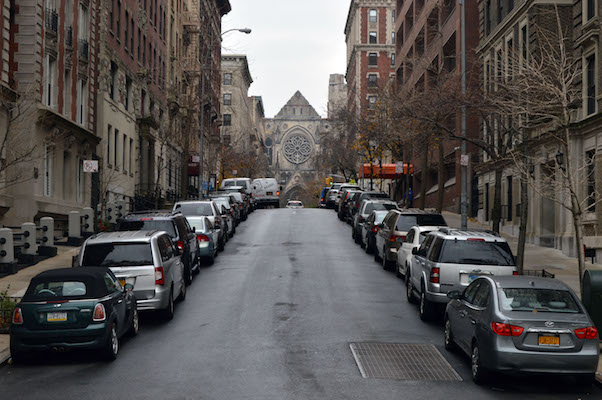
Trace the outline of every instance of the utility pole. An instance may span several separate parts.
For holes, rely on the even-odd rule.
[[[205,66],[201,64],[201,71],[200,94],[200,105],[199,120],[200,130],[199,163],[199,180],[198,195],[199,199],[203,199],[203,151],[204,129],[204,96],[205,76],[204,74],[205,70]]]
[[[461,111],[461,135],[463,139],[461,143],[461,230],[467,230],[467,162],[466,133],[466,107],[463,103]],[[461,76],[462,96],[465,97],[466,93],[466,37],[465,4],[466,0],[459,0],[461,8]]]

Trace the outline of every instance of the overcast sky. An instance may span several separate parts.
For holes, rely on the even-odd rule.
[[[250,71],[254,81],[250,88],[250,95],[262,95],[266,117],[273,117],[298,89],[322,116],[326,116],[328,93],[328,82],[330,73],[345,73],[345,44],[344,29],[350,0],[230,0],[232,11],[223,18],[222,32],[234,28],[252,28],[252,33],[248,35],[236,32],[226,33],[223,43],[223,53],[246,54],[249,61]]]

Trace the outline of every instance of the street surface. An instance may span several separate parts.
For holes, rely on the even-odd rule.
[[[349,226],[339,221],[333,211],[310,209],[257,210],[242,225],[213,266],[204,268],[189,288],[187,300],[177,305],[175,319],[167,323],[149,315],[143,316],[140,336],[123,340],[118,360],[111,363],[102,362],[88,353],[53,354],[40,356],[38,362],[22,366],[6,365],[0,368],[0,399],[106,399],[110,397],[133,399],[212,399],[221,400],[250,399],[363,399],[569,399],[602,398],[602,391],[596,386],[589,388],[590,395],[576,387],[573,379],[541,378],[502,378],[487,387],[480,387],[471,382],[468,358],[444,351],[441,323],[427,324],[420,321],[416,307],[406,302],[403,282],[384,270],[352,240]],[[463,379],[457,382],[409,381],[362,378],[349,347],[350,342],[419,343],[434,344]]]

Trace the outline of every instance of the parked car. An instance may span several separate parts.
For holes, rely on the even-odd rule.
[[[125,215],[125,218],[118,221],[117,231],[129,231],[142,230],[146,231],[157,230],[162,230],[168,233],[180,251],[182,260],[185,269],[184,273],[186,282],[188,285],[192,282],[194,273],[200,272],[200,265],[198,247],[198,243],[195,235],[192,229],[183,215],[166,211],[160,212],[144,212]]]
[[[78,264],[83,267],[109,267],[122,284],[132,284],[138,311],[158,311],[168,320],[173,318],[175,308],[173,303],[177,299],[181,301],[186,299],[185,269],[180,257],[180,251],[174,244],[169,234],[163,231],[137,231],[107,232],[94,235],[87,239],[81,247]]]
[[[186,218],[190,225],[195,229],[195,233],[199,242],[199,250],[201,259],[207,260],[208,264],[212,265],[218,254],[219,230],[215,228],[213,224],[208,217],[202,216],[191,216]]]
[[[439,305],[444,305],[448,302],[447,293],[454,290],[462,290],[480,276],[485,275],[510,275],[517,274],[515,261],[510,248],[506,240],[495,234],[485,232],[465,231],[441,227],[439,231],[431,231],[419,248],[413,250],[413,258],[407,271],[406,284],[408,301],[413,302],[417,296],[420,303],[419,311],[422,320],[428,320],[433,317]]]
[[[419,248],[426,238],[429,232],[438,230],[439,226],[413,226],[408,232],[405,239],[397,251],[396,272],[397,277],[405,278],[408,267],[411,263],[413,255],[412,253],[413,249]]]
[[[252,180],[249,178],[239,177],[241,178],[229,178],[222,180],[220,185],[220,189],[223,190],[233,187],[243,187],[246,193],[252,193]]]
[[[383,221],[376,236],[375,260],[381,262],[384,269],[387,270],[393,269],[397,259],[397,251],[401,244],[405,239],[408,232],[412,226],[448,226],[445,220],[439,213],[416,209],[404,210],[391,210],[387,216]]]
[[[361,203],[365,200],[371,199],[374,200],[380,199],[383,200],[391,200],[389,195],[387,193],[379,192],[371,192],[361,191],[363,192],[358,192],[354,194],[353,198],[348,204],[350,218],[353,219],[359,210]]]
[[[252,193],[256,203],[257,207],[262,208],[268,206],[272,206],[276,208],[280,208],[280,186],[275,178],[259,178],[252,181]]]
[[[393,209],[397,209],[397,205],[395,202],[388,200],[373,200],[369,199],[363,201],[360,207],[360,211],[354,216],[352,223],[352,237],[356,243],[361,244],[363,240],[362,233],[362,228],[366,220],[374,210],[383,210],[388,211]]]
[[[339,188],[336,194],[335,205],[335,209],[338,213],[339,212],[339,208],[341,204],[342,199],[344,198],[349,190],[354,190],[356,191],[363,190],[356,184],[343,183]]]
[[[232,194],[241,205],[241,220],[246,220],[251,211],[250,210],[250,202],[248,197],[245,193],[243,187],[238,187],[232,186],[227,188],[222,191],[226,193]]]
[[[304,208],[304,206],[302,202],[297,200],[289,200],[287,203],[286,207],[289,208]]]
[[[195,200],[191,201],[184,201],[176,202],[173,207],[173,212],[178,212],[182,214],[186,217],[193,216],[207,216],[210,220],[219,230],[219,235],[218,250],[223,251],[225,247],[225,243],[228,237],[227,226],[222,217],[221,211],[220,210],[215,202],[211,200]]]
[[[333,183],[330,188],[327,194],[327,196],[326,207],[330,209],[335,209],[336,207],[336,202],[337,196],[339,189],[343,184],[344,183]]]
[[[343,191],[341,200],[340,201],[338,211],[338,218],[343,221],[346,221],[348,216],[348,205],[352,198],[354,194],[359,192],[362,190],[347,189]]]
[[[119,351],[119,339],[126,334],[137,335],[139,330],[139,321],[135,295],[132,292],[132,284],[122,287],[109,268],[61,268],[40,273],[32,279],[23,297],[14,309],[10,329],[10,352],[14,363],[25,361],[30,353],[51,350],[93,349],[99,351],[108,360],[115,360]]]
[[[375,253],[376,239],[376,234],[378,233],[379,227],[389,211],[384,210],[382,211],[372,211],[370,215],[366,218],[366,222],[362,225],[362,242],[366,253],[371,254]]]
[[[330,189],[330,187],[323,187],[321,191],[319,205],[320,208],[326,208],[326,204],[327,200],[326,196],[328,192]]]
[[[472,377],[476,383],[484,383],[492,372],[502,372],[518,374],[530,373],[547,374],[558,376],[575,375],[582,384],[590,384],[594,382],[600,352],[598,332],[587,312],[574,292],[564,283],[555,279],[527,276],[506,277],[490,276],[477,278],[463,291],[452,290],[446,295],[450,300],[446,307],[444,343],[446,349],[451,350],[457,347],[470,356]]]
[[[232,201],[229,197],[225,196],[220,196],[210,195],[208,198],[215,202],[218,208],[221,209],[221,207],[225,208],[225,213],[222,213],[222,219],[226,224],[226,233],[227,231],[230,238],[235,234],[236,230],[236,219],[235,215],[234,206],[231,202]]]

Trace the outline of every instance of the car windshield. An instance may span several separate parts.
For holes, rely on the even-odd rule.
[[[196,202],[194,203],[186,203],[176,204],[174,211],[180,212],[186,216],[192,215],[209,216],[213,216],[213,209],[210,202]]]
[[[239,186],[246,187],[247,181],[243,180],[237,180],[235,186]]]
[[[225,181],[223,185],[224,187],[237,186],[235,181]]]
[[[414,226],[445,226],[447,225],[443,217],[439,214],[429,214],[407,215],[401,214],[397,220],[396,229],[398,231],[403,231],[407,232]]]
[[[87,295],[87,287],[85,283],[81,281],[43,281],[41,282],[36,282],[32,290],[28,290],[27,296],[29,300],[63,297],[79,297]]]
[[[390,203],[367,203],[365,209],[364,214],[369,214],[373,211],[382,210],[387,210],[395,209],[397,208],[396,204]]]
[[[506,242],[498,242],[479,240],[445,240],[440,256],[439,262],[444,263],[484,265],[514,266],[515,262],[511,250]]]
[[[90,244],[85,247],[82,266],[100,266],[109,267],[153,265],[151,243],[99,243],[97,244]]]
[[[499,292],[500,309],[504,311],[548,312],[569,313],[581,313],[581,309],[570,292],[566,290],[550,289],[524,288],[502,288]]]
[[[118,225],[118,231],[133,231],[142,230],[146,231],[155,230],[165,231],[173,238],[177,237],[177,234],[175,230],[173,221],[171,219],[157,220],[150,218],[142,218],[139,220],[122,220]]]

